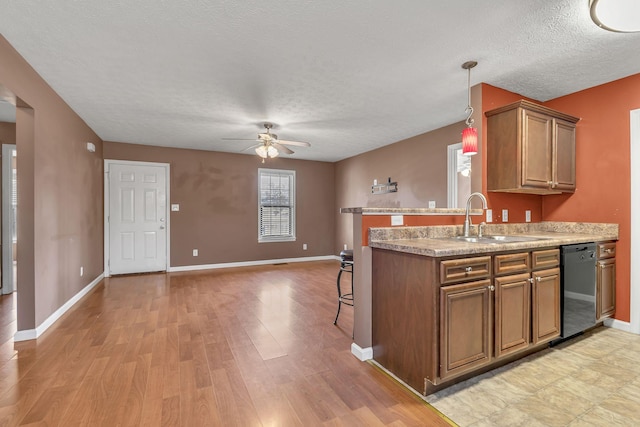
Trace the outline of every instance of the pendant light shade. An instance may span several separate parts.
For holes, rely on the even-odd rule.
[[[462,146],[463,154],[469,156],[477,154],[477,144],[478,140],[477,135],[477,129],[472,127],[468,127],[463,130],[462,135]]]
[[[467,128],[464,129],[462,133],[462,154],[469,156],[477,154],[478,140],[477,133],[477,129],[471,126],[475,122],[472,118],[473,110],[471,103],[470,70],[477,65],[477,61],[469,61],[462,64],[462,68],[468,70],[468,105],[465,111],[468,115],[466,120]]]

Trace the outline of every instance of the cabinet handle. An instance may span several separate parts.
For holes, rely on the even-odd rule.
[[[608,254],[613,252],[613,249],[609,248],[605,249],[603,249],[604,254],[605,253],[609,253]]]
[[[542,280],[543,279],[539,276],[537,276],[536,279],[537,282],[541,282]]]
[[[557,182],[553,182],[551,188],[554,189],[557,187]]]
[[[495,286],[494,285],[490,285],[489,287],[488,285],[488,289],[491,291],[494,291],[495,290]]]
[[[533,278],[528,278],[530,279],[527,279],[529,283],[533,284],[534,280]]]
[[[553,189],[552,185],[553,187],[553,181],[547,181],[547,185],[552,187]]]
[[[472,272],[472,267],[468,266],[470,267],[466,267],[465,270],[467,273]]]

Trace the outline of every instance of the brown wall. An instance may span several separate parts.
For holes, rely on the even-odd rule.
[[[16,144],[16,123],[0,122],[0,144]]]
[[[17,97],[20,104],[31,108],[18,109],[16,123],[18,162],[18,236],[18,330],[31,329],[39,325],[57,309],[103,272],[103,264],[102,141],[71,109],[13,48],[4,38],[0,36],[0,83]],[[87,140],[96,144],[96,153],[88,153],[85,148]],[[84,277],[80,277],[80,266],[84,267]]]
[[[447,208],[447,149],[448,145],[460,142],[464,121],[389,145],[336,163],[336,205],[338,209],[344,207],[413,207],[426,208],[430,200],[436,201],[436,207]],[[352,249],[353,245],[352,237],[353,228],[351,215],[336,213],[336,243],[339,251],[345,243]],[[371,187],[375,178],[380,184],[389,178],[398,182],[398,191],[394,193],[376,195],[371,193]]]
[[[336,255],[334,240],[335,201],[334,196],[334,163],[305,161],[282,158],[269,159],[263,165],[257,156],[250,155],[159,147],[111,142],[104,142],[104,159],[110,159],[170,163],[170,203],[180,205],[180,212],[171,212],[170,225],[170,263],[171,267],[301,257]],[[296,170],[296,242],[258,243],[257,176],[259,168]],[[192,257],[192,249],[198,249],[199,257]],[[302,250],[302,243],[308,244],[308,250]]]

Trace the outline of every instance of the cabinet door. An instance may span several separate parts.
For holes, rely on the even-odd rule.
[[[533,332],[532,343],[536,344],[550,340],[560,335],[560,270],[557,268],[533,272],[532,275],[533,279],[532,290],[533,299],[532,306],[532,311]]]
[[[615,258],[610,258],[597,261],[597,270],[596,275],[597,279],[596,300],[596,316],[598,320],[613,315],[615,312],[615,296],[616,274],[616,267]]]
[[[521,274],[495,278],[495,285],[495,356],[500,357],[527,348],[530,342],[530,309],[531,305],[530,274]]]
[[[575,160],[576,156],[575,151],[575,124],[558,119],[554,119],[553,150],[553,177],[551,186],[552,190],[560,190],[564,192],[571,192],[575,191],[576,186],[575,169],[576,171]]]
[[[546,189],[550,187],[552,176],[551,170],[552,130],[553,119],[550,116],[531,111],[522,110],[522,127],[521,168],[521,184],[525,187],[544,188]]]
[[[493,317],[492,312],[492,293],[490,280],[483,280],[464,284],[444,286],[440,288],[440,379],[449,379],[489,363],[491,359]]]

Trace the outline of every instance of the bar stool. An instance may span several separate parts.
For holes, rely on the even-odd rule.
[[[338,306],[337,314],[333,323],[336,325],[339,317],[341,306],[343,304],[351,306],[354,306],[353,287],[353,250],[344,250],[340,252],[340,269],[337,278]],[[351,292],[347,293],[342,293],[341,286],[341,277],[343,272],[351,274]]]

